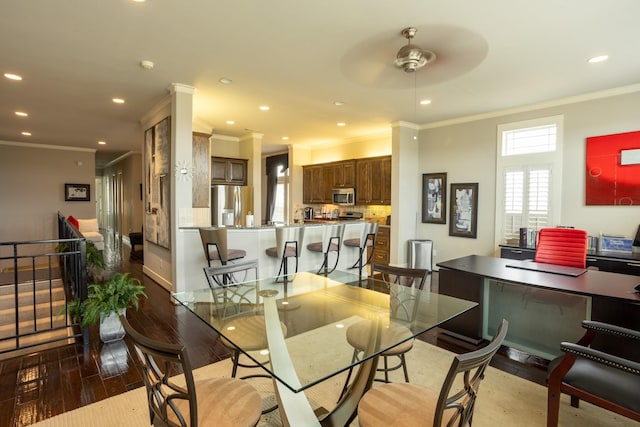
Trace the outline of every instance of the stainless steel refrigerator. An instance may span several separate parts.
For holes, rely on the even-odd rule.
[[[253,213],[253,187],[247,186],[219,185],[211,186],[211,204],[212,226],[227,226],[246,227],[246,216]]]

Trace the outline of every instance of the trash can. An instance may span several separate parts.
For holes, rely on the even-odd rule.
[[[409,240],[408,261],[409,268],[419,268],[428,270],[430,273],[432,270],[432,266],[433,240]]]

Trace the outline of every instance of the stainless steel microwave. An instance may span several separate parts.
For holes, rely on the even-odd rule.
[[[346,206],[351,206],[355,205],[355,188],[334,188],[332,191],[332,196],[333,204],[337,205]]]

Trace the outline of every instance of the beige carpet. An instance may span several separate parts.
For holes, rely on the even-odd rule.
[[[546,388],[490,367],[480,390],[480,394],[474,417],[474,427],[544,426],[546,422]],[[99,427],[130,426],[149,426],[149,420],[144,391],[140,388],[57,416],[36,424],[38,426],[84,427],[89,425]],[[435,390],[439,389],[454,354],[422,342],[417,342],[414,348],[408,355],[408,363],[412,382],[424,385]],[[563,396],[560,417],[560,426],[598,427],[605,426],[638,426],[640,423],[633,422],[583,402],[580,409],[571,408],[567,398]],[[306,395],[314,407],[321,406],[329,409],[334,406],[346,375],[342,374],[327,381],[307,391]],[[231,369],[231,362],[227,360],[198,369],[194,373],[196,378],[210,376],[228,376]],[[281,425],[277,411],[262,417],[259,426],[276,426]],[[271,393],[272,388],[269,380],[250,380],[266,395]]]

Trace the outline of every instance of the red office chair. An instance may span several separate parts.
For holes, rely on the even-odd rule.
[[[586,256],[588,245],[588,236],[585,230],[566,228],[544,228],[539,231],[538,241],[534,261],[540,263],[544,263],[571,267],[586,268]]]

